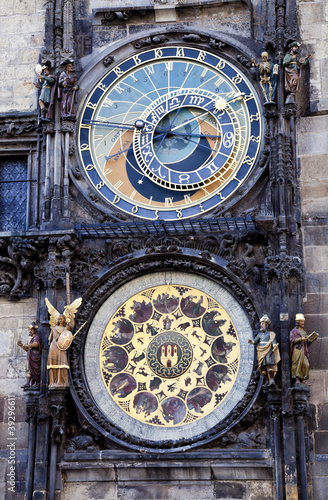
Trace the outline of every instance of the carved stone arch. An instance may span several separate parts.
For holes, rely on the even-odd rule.
[[[96,342],[94,334],[96,331],[93,326],[94,322],[99,326],[98,322],[102,308],[106,307],[122,293],[126,294],[138,279],[152,287],[158,276],[167,276],[172,273],[186,279],[186,284],[190,283],[190,276],[197,276],[198,282],[211,283],[220,288],[223,294],[227,293],[238,307],[243,310],[249,324],[248,336],[259,319],[252,299],[237,279],[233,279],[231,273],[214,263],[198,258],[180,255],[172,257],[167,255],[151,255],[146,258],[130,259],[128,263],[116,265],[92,286],[84,296],[83,305],[77,319],[77,329],[83,322],[87,321],[87,326],[74,340],[70,354],[71,375],[71,392],[78,411],[80,420],[86,421],[90,430],[101,435],[106,447],[110,447],[111,441],[135,449],[163,453],[167,451],[183,451],[209,442],[222,435],[243,419],[256,400],[260,390],[261,382],[258,372],[254,370],[254,356],[252,361],[247,385],[228,412],[220,421],[208,428],[194,433],[187,438],[182,432],[180,436],[168,439],[148,439],[144,436],[136,435],[119,424],[117,420],[111,418],[112,413],[103,411],[101,404],[94,395],[90,389],[90,377],[87,364],[88,356],[86,352],[90,353],[90,345]]]

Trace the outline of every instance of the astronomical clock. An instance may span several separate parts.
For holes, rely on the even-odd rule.
[[[254,324],[240,299],[248,295],[233,282],[209,266],[203,266],[203,272],[185,272],[172,260],[160,265],[164,270],[153,272],[145,265],[140,272],[128,278],[129,270],[124,271],[124,278],[113,287],[113,279],[109,278],[108,290],[102,283],[89,299],[90,304],[97,304],[86,335],[81,341],[81,356],[73,359],[73,395],[86,420],[105,438],[136,449],[164,451],[184,450],[213,440],[239,421],[253,403],[259,389],[254,380],[254,347],[249,344]],[[161,222],[205,218],[225,200],[233,200],[236,192],[253,173],[263,147],[264,130],[260,99],[252,83],[232,58],[224,57],[216,51],[173,43],[162,47],[148,48],[123,57],[100,75],[94,70],[85,80],[85,94],[77,122],[78,159],[83,181],[104,210],[136,222]]]
[[[262,145],[263,127],[259,100],[251,83],[232,62],[205,50],[180,46],[170,46],[143,51],[123,60],[96,82],[85,100],[78,125],[78,147],[81,166],[87,182],[109,206],[144,220],[174,220],[200,216],[213,209],[232,195],[246,179],[254,166]]]

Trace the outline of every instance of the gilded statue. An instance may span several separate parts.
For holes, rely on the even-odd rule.
[[[66,352],[72,342],[73,336],[72,331],[74,327],[74,318],[82,302],[82,298],[78,298],[70,304],[65,306],[63,314],[60,314],[51,304],[47,298],[45,299],[50,316],[50,322],[51,332],[49,338],[49,349],[47,367],[49,371],[49,387],[69,387],[68,376],[69,367]]]

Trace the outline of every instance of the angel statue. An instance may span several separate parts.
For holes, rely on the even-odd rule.
[[[72,342],[73,336],[71,332],[74,327],[74,318],[76,313],[82,302],[82,298],[78,298],[69,305],[65,306],[63,314],[60,314],[52,305],[46,297],[45,301],[50,315],[50,322],[51,332],[49,338],[49,347],[47,367],[49,371],[49,387],[68,387],[68,370],[69,368],[66,351]]]

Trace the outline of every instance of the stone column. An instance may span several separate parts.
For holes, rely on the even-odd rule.
[[[49,388],[49,403],[52,420],[51,431],[51,446],[49,472],[49,500],[55,500],[56,481],[57,473],[57,460],[58,450],[63,443],[65,436],[66,410],[67,400],[69,388]]]
[[[30,387],[24,389],[25,394],[26,406],[26,411],[28,416],[26,420],[28,423],[28,453],[27,458],[26,481],[26,500],[32,500],[33,491],[34,469],[35,454],[36,442],[36,438],[37,418],[39,402],[39,389]]]
[[[298,454],[299,470],[301,490],[301,500],[308,500],[309,497],[308,492],[307,469],[307,451],[304,428],[306,424],[306,417],[308,413],[308,399],[310,395],[310,389],[302,384],[297,384],[292,388],[293,400],[293,412],[296,418],[297,430]]]
[[[273,432],[274,448],[275,477],[276,489],[276,500],[284,500],[284,477],[282,465],[281,438],[281,403],[282,399],[281,394],[281,390],[275,386],[268,386],[265,390],[269,407],[271,418]]]

